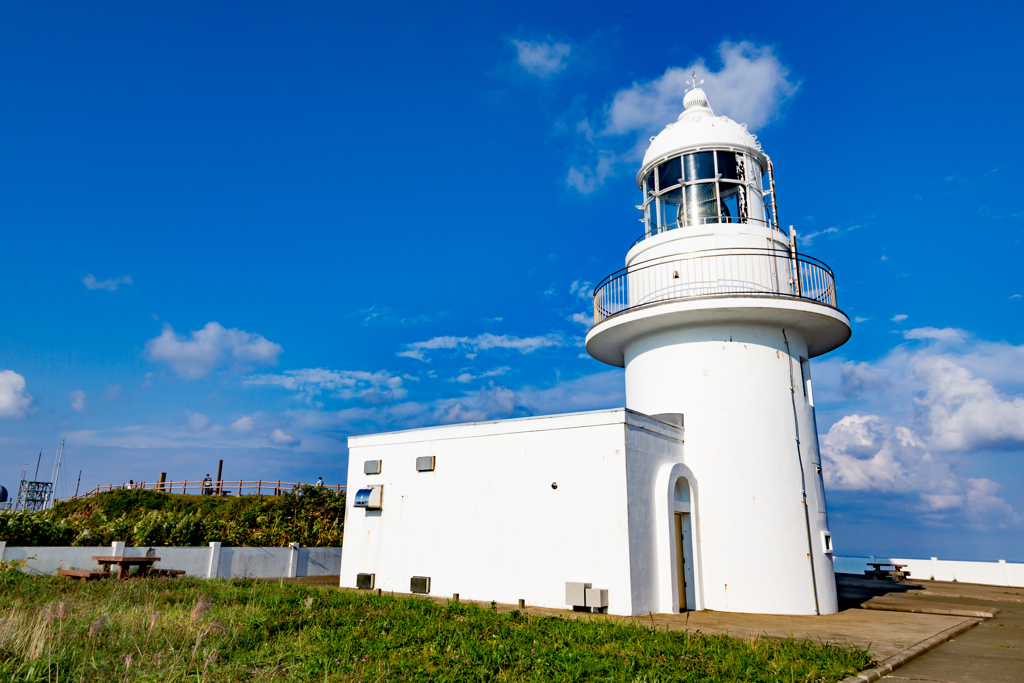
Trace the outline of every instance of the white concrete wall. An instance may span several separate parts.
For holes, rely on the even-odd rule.
[[[340,574],[341,548],[303,548],[249,547],[214,547],[212,543],[210,547],[154,547],[154,554],[162,559],[154,567],[186,570],[186,575],[207,578],[211,575],[211,556],[214,560],[212,577],[233,577],[274,578],[285,576],[315,576]],[[24,571],[35,574],[50,574],[59,569],[98,569],[97,563],[90,558],[94,556],[115,554],[111,546],[91,547],[12,547],[0,542],[0,560],[27,560]],[[145,556],[150,547],[125,547],[122,554],[126,556]]]
[[[647,414],[683,413],[686,427],[686,464],[692,471],[701,495],[695,520],[704,608],[722,611],[787,614],[813,614],[817,608],[824,615],[838,608],[831,558],[823,552],[820,536],[827,526],[813,413],[801,387],[800,357],[807,357],[807,343],[796,330],[787,330],[796,388],[796,413],[809,510],[810,543],[805,518],[790,379],[790,361],[780,328],[754,323],[716,324],[702,320],[700,325],[684,326],[640,336],[625,347],[627,407]],[[809,550],[813,557],[817,594],[813,587]]]
[[[565,608],[565,582],[584,582],[609,591],[609,613],[636,614],[647,612],[652,601],[650,584],[652,562],[642,557],[653,538],[642,502],[627,504],[627,431],[632,443],[643,443],[653,462],[675,450],[678,462],[683,458],[679,429],[621,409],[442,427],[349,438],[349,491],[372,485],[383,485],[382,510],[372,511],[352,508],[355,495],[349,496],[340,585],[355,587],[357,573],[374,573],[377,589],[408,593],[412,576],[431,576],[431,593],[480,600]],[[434,472],[416,472],[416,457],[435,456]],[[380,475],[363,475],[365,460],[382,460]]]
[[[867,562],[895,563],[907,565],[911,579],[949,581],[1001,586],[1024,587],[1024,563],[1013,563],[1002,560],[991,562],[941,560],[937,558],[917,559],[878,557],[835,557],[835,572],[854,574],[862,574],[869,568]]]

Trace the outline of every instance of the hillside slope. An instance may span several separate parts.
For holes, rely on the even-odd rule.
[[[116,490],[88,498],[55,505],[53,509],[36,513],[0,514],[0,539],[12,546],[100,546],[123,540],[128,546],[197,546],[218,540],[226,546],[283,546],[290,542],[299,542],[306,546],[340,547],[343,534],[345,495],[306,485],[297,491],[275,496],[197,496],[138,490]]]

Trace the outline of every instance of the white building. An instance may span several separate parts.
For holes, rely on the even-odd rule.
[[[744,126],[712,112],[704,92],[695,86],[684,99],[685,112],[652,141],[638,175],[645,232],[626,253],[625,268],[602,281],[594,291],[595,321],[586,338],[588,352],[599,361],[626,368],[626,409],[448,426],[350,438],[349,498],[340,585],[537,605],[599,609],[626,615],[694,609],[783,614],[826,614],[836,611],[837,603],[808,360],[838,347],[850,337],[849,319],[837,308],[832,272],[821,261],[796,253],[795,238],[781,233],[775,213],[773,164]]]

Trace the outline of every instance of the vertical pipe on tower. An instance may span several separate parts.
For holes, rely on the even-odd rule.
[[[820,616],[820,612],[816,582],[816,576],[813,559],[813,548],[809,520],[809,514],[806,497],[806,480],[801,451],[798,417],[795,399],[795,379],[793,369],[793,361],[787,336],[783,328],[782,333],[787,352],[789,367],[791,399],[793,411],[796,449],[801,479],[801,502],[803,507],[808,547],[808,559],[812,582],[812,589],[814,596],[815,614]]]

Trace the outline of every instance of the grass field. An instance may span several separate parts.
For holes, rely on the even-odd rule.
[[[215,682],[224,681],[337,681],[371,683],[393,681],[837,681],[871,664],[873,657],[860,649],[793,641],[746,641],[697,633],[668,632],[608,619],[568,619],[499,612],[475,605],[244,580],[150,579],[72,583],[57,577],[33,577],[11,570],[0,571],[0,681],[25,683],[91,681]]]

